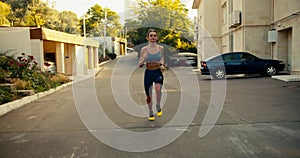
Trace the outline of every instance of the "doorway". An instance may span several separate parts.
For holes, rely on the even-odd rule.
[[[278,32],[278,47],[277,51],[278,55],[278,59],[284,61],[285,65],[285,72],[286,70],[289,74],[291,72],[292,68],[292,28],[289,28]]]

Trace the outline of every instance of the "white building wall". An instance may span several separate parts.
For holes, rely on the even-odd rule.
[[[219,0],[211,0],[209,1],[201,1],[199,8],[197,12],[198,30],[198,43],[197,47],[199,55],[198,57],[198,61],[202,60],[214,55],[219,54],[222,46],[221,30],[220,23],[220,19],[219,15],[220,13],[220,9]]]
[[[93,51],[94,55],[93,53],[94,59],[94,68],[97,68],[98,66],[99,61],[98,52],[98,48],[93,47]]]
[[[29,28],[11,28],[7,27],[1,28],[0,26],[0,51],[4,51],[11,50],[16,53],[20,54],[23,53],[28,54],[32,54],[30,39],[30,33]]]
[[[269,24],[271,19],[270,17],[271,13],[271,0],[263,0],[265,1],[257,0],[250,0],[252,1],[244,0],[234,0],[231,8],[230,4],[228,5],[229,17],[228,27],[230,27],[231,20],[234,19],[233,12],[239,11],[241,15],[240,18],[241,24],[234,28],[229,29],[233,35],[232,43],[233,41],[233,51],[248,51],[260,56],[265,57],[270,57],[270,43],[268,43],[268,38],[267,33],[270,28]],[[227,44],[221,44],[224,45],[230,45],[230,39]],[[226,51],[222,50],[222,52],[226,52],[228,49]],[[231,1],[227,1],[228,3]]]
[[[88,51],[88,69],[92,69],[94,66],[94,64],[93,53],[94,55],[92,47],[87,47]]]
[[[44,56],[43,41],[38,39],[35,39],[31,40],[31,48],[32,56],[33,54],[35,59],[38,63],[37,68],[42,70],[43,72],[44,68]]]
[[[76,58],[75,56],[76,67],[74,67],[74,69],[76,76],[84,76],[86,71],[85,69],[86,69],[85,59],[84,46],[80,46],[76,45],[75,48],[75,54]]]
[[[295,13],[299,13],[300,9],[300,4],[299,0],[274,0],[274,21],[279,21],[279,20],[284,18],[290,15]]]
[[[65,64],[64,60],[65,62],[64,58],[65,54],[64,56],[64,43],[61,43],[57,42],[56,45],[56,60],[57,72],[61,73],[65,73]]]
[[[247,27],[244,32],[242,36],[246,36],[242,39],[245,40],[245,46],[243,50],[248,51],[260,57],[265,58],[271,58],[271,50],[270,52],[271,44],[267,42],[268,38],[268,34],[269,28],[264,26],[256,26],[254,27]]]
[[[249,51],[258,56],[264,58],[270,58],[282,60],[285,62],[287,71],[293,74],[300,74],[300,26],[300,0],[194,0],[193,9],[197,8],[197,17],[198,25],[205,28],[214,40],[217,45],[220,46],[222,53],[229,52],[231,44],[233,47],[233,51]],[[212,46],[207,43],[209,37],[205,35],[199,26],[197,46],[199,54],[203,54],[197,59],[206,58],[209,56],[206,50]],[[230,14],[236,10],[241,11],[241,25],[239,25],[234,28],[229,29],[231,21]],[[277,30],[277,42],[268,43],[268,31],[272,29]],[[233,36],[232,40],[230,36],[231,32]],[[218,34],[221,38],[221,40],[218,38]]]
[[[114,42],[114,53],[116,53],[119,57],[120,55],[120,44],[118,42]]]
[[[300,74],[300,35],[299,37],[300,31],[300,4],[299,0],[288,0],[290,1],[282,0],[274,0],[274,19],[272,23],[272,27],[278,32],[277,41],[272,44],[273,55],[275,59],[276,58],[284,61],[286,65],[286,70],[292,74]]]
[[[37,39],[30,39],[30,27],[0,27],[0,52],[11,50],[16,53],[16,56],[22,53],[32,54],[37,62],[39,67],[43,70],[44,62],[44,49],[52,49],[51,51],[56,54],[56,61],[57,71],[61,73],[66,73],[69,75],[85,75],[87,71],[87,62],[90,63],[90,68],[97,68],[98,62],[98,42],[91,40],[87,42],[88,47],[94,47],[89,49],[90,53],[84,53],[83,46],[79,46],[82,38],[74,39],[75,36],[60,32],[52,30],[46,29],[43,32],[43,40]],[[79,45],[69,44],[73,42]],[[49,46],[52,42],[54,46]],[[56,42],[58,41],[66,41],[64,42]],[[87,61],[90,57],[90,62]],[[48,48],[44,45],[45,43],[48,47]]]
[[[294,19],[295,21],[292,34],[292,54],[291,58],[292,60],[291,62],[292,66],[291,73],[296,74],[300,74],[300,35],[300,16],[298,16],[297,19]]]

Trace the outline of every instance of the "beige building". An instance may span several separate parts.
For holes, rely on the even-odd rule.
[[[33,55],[35,59],[38,63],[38,66],[43,72],[44,68],[44,63],[46,59],[50,59],[55,63],[57,72],[72,76],[81,76],[86,74],[88,69],[92,69],[97,68],[98,64],[98,52],[99,42],[91,39],[56,31],[44,28],[30,27],[0,27],[0,50],[3,51],[12,50],[17,53],[24,53]]]
[[[99,42],[101,47],[102,46],[103,46],[105,42],[105,48],[108,54],[109,53],[114,53],[118,56],[123,56],[127,54],[126,45],[127,47],[127,40],[126,38],[122,38],[118,37],[106,36],[108,37],[89,37],[89,38]],[[100,49],[102,49],[100,54],[98,55],[102,56],[103,54],[103,48]]]
[[[214,54],[211,48],[214,47],[218,52],[223,53],[231,51],[248,51],[260,57],[283,60],[286,65],[286,71],[291,74],[300,74],[300,0],[194,0],[192,9],[197,9],[197,17],[196,22],[197,26],[195,31],[197,32],[198,51],[200,55],[199,60],[207,58]]]

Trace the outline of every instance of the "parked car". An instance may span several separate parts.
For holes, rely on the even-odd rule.
[[[134,49],[129,47],[125,47],[127,48],[127,53],[133,53],[134,51]]]
[[[44,68],[45,72],[55,73],[56,71],[56,66],[54,62],[50,61],[45,61],[44,64]]]
[[[170,57],[168,64],[170,66],[197,66],[197,54],[189,52],[183,52],[179,53]]]
[[[232,53],[227,53],[214,56],[200,62],[201,64],[201,68],[200,68],[202,75],[211,75],[216,79],[221,79],[225,78],[226,75],[233,74],[253,74],[258,73],[264,76],[271,76],[276,74],[280,71],[284,70],[285,65],[283,61],[268,59],[263,59],[256,56],[247,52],[230,52]]]

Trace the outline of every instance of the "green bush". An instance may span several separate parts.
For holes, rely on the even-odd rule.
[[[48,78],[44,75],[43,74],[36,71],[31,72],[33,73],[27,74],[28,75],[24,77],[25,82],[26,81],[29,82],[29,83],[34,91],[37,92],[42,92],[50,89],[51,87],[52,89],[50,82],[49,78]]]
[[[36,70],[35,71],[35,67],[37,63],[32,55],[27,55],[23,53],[16,58],[15,60],[13,56],[7,56],[9,51],[4,52],[4,53],[0,51],[0,83],[9,83],[17,85],[17,89],[22,90],[34,90],[36,93],[46,91],[52,88],[54,88],[70,81],[70,80],[66,75],[57,73],[53,74]],[[16,96],[16,94],[13,94],[9,88],[0,87],[0,105],[5,103],[21,97],[22,96]]]
[[[10,101],[13,95],[12,93],[11,95],[10,89],[8,89],[4,87],[0,87],[0,104],[6,103]]]
[[[13,73],[9,70],[16,68],[16,66],[15,68],[12,64],[11,66],[11,63],[14,59],[11,57],[5,56],[5,54],[0,54],[0,83],[6,82],[5,81],[5,79],[11,75],[9,74]]]

